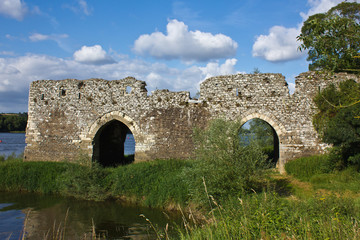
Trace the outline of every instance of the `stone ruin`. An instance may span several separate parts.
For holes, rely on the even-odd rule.
[[[312,100],[316,93],[330,84],[349,79],[360,80],[354,75],[344,73],[332,74],[328,73],[306,72],[296,77],[296,90],[291,96],[285,78],[280,74],[241,74],[213,77],[201,82],[199,99],[191,99],[189,91],[174,92],[166,90],[157,90],[148,95],[145,82],[130,77],[120,80],[109,81],[101,79],[78,80],[74,79],[58,80],[39,80],[31,83],[29,95],[28,123],[26,133],[26,146],[24,158],[30,161],[74,161],[84,154],[104,165],[124,160],[124,143],[127,132],[131,131],[136,141],[134,162],[147,161],[155,159],[190,158],[194,149],[192,135],[194,127],[205,127],[211,119],[221,118],[232,121],[240,121],[244,123],[255,118],[263,119],[272,127],[276,141],[274,145],[278,169],[284,172],[284,164],[292,159],[304,156],[323,153],[327,145],[321,142],[312,124],[312,117],[317,110]]]

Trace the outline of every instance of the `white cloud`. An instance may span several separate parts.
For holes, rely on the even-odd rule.
[[[31,35],[30,34],[29,39],[34,42],[41,41],[49,40],[58,41],[65,38],[68,38],[68,35],[66,34],[55,34],[47,35],[36,33],[35,33]]]
[[[289,93],[292,94],[295,92],[295,87],[296,87],[295,83],[289,82],[288,83]]]
[[[20,21],[24,18],[25,15],[28,10],[25,3],[23,1],[19,0],[1,0],[0,3],[0,14],[8,17],[13,18]]]
[[[303,19],[304,22],[309,16],[319,13],[322,13],[327,11],[331,8],[335,6],[344,1],[345,0],[308,0],[308,5],[312,6],[311,7],[307,13],[305,13],[301,12],[300,15]],[[357,1],[349,0],[347,1],[350,2],[355,2]]]
[[[41,34],[35,33],[30,36],[29,37],[30,40],[36,42],[36,41],[40,41],[49,40],[50,36],[48,35]]]
[[[78,2],[81,9],[85,15],[90,15],[92,11],[87,4],[88,3],[84,0],[79,0]]]
[[[298,47],[301,43],[296,40],[296,37],[300,34],[303,21],[296,26],[298,27],[288,28],[281,26],[274,26],[270,28],[268,35],[261,35],[257,36],[254,45],[253,43],[252,55],[255,57],[259,57],[272,62],[288,61],[302,57],[305,54],[298,51]],[[310,8],[307,13],[300,12],[300,14],[304,22],[310,15],[318,13],[325,12],[331,8],[342,2],[344,0],[308,0],[308,4]]]
[[[15,53],[11,51],[0,51],[0,55],[13,56],[15,55]]]
[[[77,0],[77,5],[74,5],[64,4],[63,7],[69,9],[75,13],[76,14],[82,13],[88,16],[91,15],[91,14],[93,10],[92,8],[88,6],[87,2],[84,0]]]
[[[105,52],[100,45],[96,45],[92,46],[84,46],[73,54],[75,61],[83,63],[94,64],[99,64],[99,65],[112,63],[116,62]]]
[[[155,32],[149,35],[147,34],[142,35],[134,42],[134,50],[137,54],[144,55],[149,55],[156,58],[165,59],[180,59],[186,61],[207,61],[211,59],[215,59],[224,58],[235,55],[238,44],[229,37],[222,34],[212,35],[214,34],[197,31],[189,31],[187,26],[182,22],[175,20],[170,20],[167,26],[167,36],[160,32]]]
[[[234,68],[234,67],[236,64],[237,60],[235,58],[231,59],[228,59],[222,64],[220,66],[218,62],[214,62],[208,63],[205,67],[201,67],[199,68],[202,72],[203,77],[201,78],[204,80],[211,77],[221,75],[225,75],[237,73],[236,72]]]
[[[295,39],[300,33],[301,28],[286,28],[282,26],[273,26],[269,31],[269,35],[262,35],[258,36],[254,44],[252,49],[252,53],[254,57],[260,57],[272,62],[293,60],[300,57],[304,54],[296,49],[301,44]]]

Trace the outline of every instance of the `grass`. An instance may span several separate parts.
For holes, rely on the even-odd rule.
[[[316,155],[314,156],[306,157],[295,159],[289,162],[285,165],[286,172],[297,178],[301,180],[306,181],[310,180],[311,177],[318,174],[327,173],[330,171],[329,166],[329,156],[327,155]]]
[[[184,169],[193,168],[193,162],[189,160],[159,160],[128,165],[115,168],[102,168],[95,164],[92,167],[63,162],[23,162],[19,160],[13,159],[0,162],[0,190],[21,190],[44,193],[59,194],[94,200],[103,200],[107,198],[114,198],[131,200],[143,205],[155,207],[174,206],[181,205],[183,209],[189,206],[194,206],[184,213],[184,228],[179,228],[179,239],[360,239],[360,203],[359,199],[360,181],[360,175],[355,168],[348,168],[342,171],[326,173],[326,156],[315,156],[310,158],[303,158],[290,162],[286,166],[289,175],[281,175],[270,170],[264,176],[261,187],[255,192],[240,195],[234,194],[229,195],[220,202],[211,195],[206,195],[208,206],[192,204],[194,200],[188,185],[185,180]],[[203,184],[204,194],[211,193],[211,189],[206,190]],[[201,216],[193,217],[197,211],[201,211]],[[324,166],[319,171],[316,166]],[[164,235],[158,234],[160,240]]]
[[[117,198],[129,200],[140,203],[146,206],[159,207],[171,205],[186,205],[189,195],[186,184],[181,179],[181,172],[183,167],[191,165],[190,161],[174,160],[158,160],[149,162],[145,162],[112,168],[103,168],[94,163],[92,167],[66,162],[24,162],[20,159],[10,159],[0,162],[0,190],[11,191],[25,191],[49,194],[59,194],[83,199],[94,200],[103,200],[109,198]]]
[[[296,178],[302,181],[310,183],[313,189],[323,189],[337,192],[342,193],[347,192],[351,192],[354,194],[360,192],[360,174],[356,166],[350,166],[340,171],[332,168],[327,155],[321,155],[315,156],[307,157],[296,159],[287,163],[285,167],[287,173]]]
[[[217,206],[211,210],[215,212],[206,225],[203,226],[197,225],[190,227],[185,231],[180,232],[181,239],[357,239],[360,237],[359,218],[360,214],[359,209],[354,206],[352,199],[339,198],[334,196],[326,197],[315,197],[302,201],[286,199],[281,197],[274,192],[266,193],[252,194],[240,199],[234,199],[228,202],[223,206]]]

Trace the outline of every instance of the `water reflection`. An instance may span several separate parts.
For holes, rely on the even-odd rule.
[[[33,194],[22,194],[16,193],[0,192],[0,239],[6,239],[12,232],[11,239],[19,239],[26,214],[31,209],[27,219],[26,230],[28,239],[42,239],[45,234],[51,235],[60,233],[65,229],[66,239],[79,239],[84,238],[85,233],[88,237],[92,231],[93,222],[95,226],[96,233],[107,235],[106,239],[152,239],[156,238],[149,224],[140,214],[144,214],[148,218],[160,229],[164,229],[168,222],[174,233],[176,224],[180,224],[180,216],[170,213],[164,214],[160,209],[153,209],[134,206],[125,206],[113,201],[98,202],[86,201],[79,201],[72,199],[53,196],[44,196]],[[68,209],[68,216],[65,215]],[[166,216],[170,214],[170,219]]]

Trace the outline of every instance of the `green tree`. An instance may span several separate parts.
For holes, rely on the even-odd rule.
[[[341,82],[338,87],[331,85],[322,91],[315,97],[314,101],[320,111],[313,117],[313,122],[316,129],[318,131],[324,142],[331,144],[334,146],[332,157],[336,163],[334,166],[341,167],[345,167],[349,164],[354,164],[360,167],[360,83],[357,83],[353,80],[346,80],[348,81]]]
[[[309,17],[304,23],[301,30],[301,34],[296,38],[303,43],[299,47],[299,51],[308,50],[308,56],[307,60],[312,62],[309,65],[309,70],[331,70],[329,71],[355,70],[359,70],[359,59],[354,57],[359,56],[360,48],[360,4],[356,3],[342,2],[325,13],[316,14]]]

